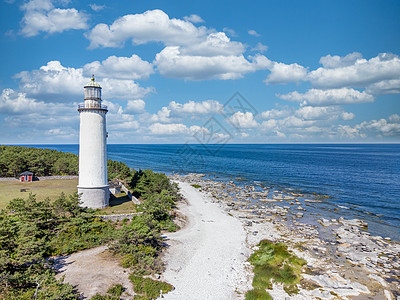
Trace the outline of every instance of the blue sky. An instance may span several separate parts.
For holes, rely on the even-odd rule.
[[[1,27],[0,38],[0,144],[78,143],[79,117],[76,107],[83,99],[83,87],[93,73],[102,87],[104,104],[108,105],[107,124],[110,143],[183,143],[187,142],[234,143],[289,143],[400,142],[400,1],[253,1],[249,4],[242,1],[114,1],[34,0],[28,1],[0,0]]]

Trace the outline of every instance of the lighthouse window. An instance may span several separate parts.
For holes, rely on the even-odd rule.
[[[85,88],[85,98],[90,99],[100,99],[101,97],[101,90],[97,88]]]

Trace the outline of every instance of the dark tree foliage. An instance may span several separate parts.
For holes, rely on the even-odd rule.
[[[131,172],[129,167],[124,163],[116,161],[111,160],[107,160],[107,171],[108,179],[111,180],[117,178],[121,180],[124,180],[131,176]]]
[[[135,184],[130,187],[138,192],[143,203],[137,209],[143,213],[134,217],[130,223],[124,222],[118,226],[114,223],[104,221],[95,215],[97,211],[80,207],[77,194],[66,197],[63,193],[56,201],[36,201],[35,196],[31,194],[27,200],[17,198],[11,201],[5,210],[0,211],[0,299],[78,299],[79,296],[72,286],[54,278],[55,272],[51,267],[52,261],[49,257],[57,255],[70,254],[77,251],[94,247],[111,241],[109,248],[121,257],[123,267],[130,267],[135,273],[140,275],[161,272],[164,266],[160,258],[161,249],[164,245],[161,235],[162,230],[176,230],[171,212],[178,197],[178,191],[176,185],[170,183],[165,175],[147,170],[128,174],[136,179]],[[118,169],[123,172],[124,167]]]
[[[0,146],[0,177],[18,177],[21,172],[28,171],[33,172],[37,176],[62,175],[78,175],[78,156],[71,153],[65,153],[54,150],[28,147],[14,146]]]
[[[169,191],[175,194],[177,193],[177,189],[169,180],[163,173],[156,173],[151,170],[140,170],[138,171],[134,171],[130,184],[130,186],[134,192],[138,197],[146,198],[150,195],[157,193],[161,193],[164,190]]]
[[[129,267],[135,271],[135,273],[142,275],[162,271],[164,266],[159,256],[159,254],[163,246],[161,235],[161,230],[176,231],[176,226],[172,221],[173,217],[171,213],[179,196],[177,186],[171,183],[165,174],[155,173],[150,170],[134,172],[130,185],[131,188],[142,201],[142,203],[137,210],[143,213],[134,218],[131,223],[125,226],[118,231],[118,240],[110,246],[113,251],[123,256],[122,263],[124,267]]]
[[[18,177],[21,172],[30,171],[36,176],[69,175],[78,175],[79,164],[79,160],[77,155],[70,153],[66,153],[54,150],[29,147],[15,146],[4,146],[0,145],[0,177]],[[107,160],[108,179],[111,180],[116,178],[124,180],[131,176],[130,168],[124,163],[111,160]]]
[[[6,210],[1,211],[0,216],[0,299],[29,299],[33,298],[42,299],[77,299],[78,295],[73,291],[73,287],[54,278],[55,272],[51,267],[51,260],[46,259],[53,255],[68,254],[79,250],[93,247],[102,244],[111,240],[114,229],[113,225],[102,221],[94,216],[94,211],[79,207],[77,194],[67,197],[63,195],[51,204],[49,200],[41,201],[36,201],[35,196],[31,194],[27,200],[15,199],[10,202]]]

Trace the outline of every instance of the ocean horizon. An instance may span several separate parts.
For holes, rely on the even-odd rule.
[[[304,199],[315,194],[326,196],[322,202],[308,205],[307,211],[316,217],[306,220],[314,223],[318,217],[331,218],[358,218],[367,221],[371,233],[400,241],[400,144],[393,143],[377,144],[338,144],[236,144],[214,145],[188,144],[108,144],[108,158],[124,162],[130,167],[136,169],[150,169],[168,174],[177,173],[183,174],[192,173],[200,173],[217,180],[231,180],[243,185],[254,183],[280,190],[294,191],[304,194]],[[51,149],[78,154],[79,144],[33,144],[24,146]]]

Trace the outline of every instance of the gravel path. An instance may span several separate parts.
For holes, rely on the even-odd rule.
[[[187,183],[179,182],[182,195],[187,199],[187,204],[180,204],[179,209],[188,219],[188,224],[181,230],[175,233],[169,233],[167,242],[169,246],[165,254],[165,260],[167,264],[167,268],[162,278],[174,286],[175,290],[165,295],[164,298],[177,300],[182,299],[236,299],[244,298],[242,293],[251,288],[248,279],[249,274],[246,270],[245,263],[249,253],[245,243],[246,234],[240,221],[224,212],[216,203],[212,203],[210,199]]]

